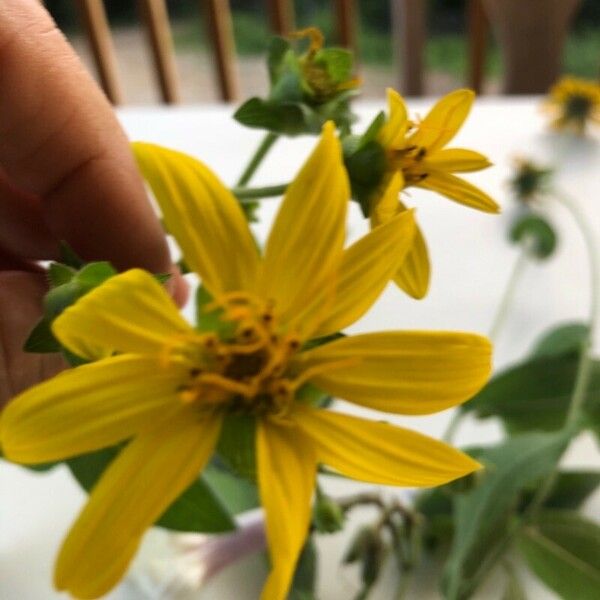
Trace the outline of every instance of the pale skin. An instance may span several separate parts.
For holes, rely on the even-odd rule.
[[[59,355],[27,354],[22,351],[23,343],[42,313],[42,300],[46,289],[45,276],[37,261],[58,259],[60,241],[65,240],[85,260],[108,260],[121,270],[139,266],[153,272],[174,274],[166,285],[178,304],[184,303],[187,291],[184,280],[171,262],[164,234],[150,204],[130,151],[127,139],[106,99],[38,0],[3,0],[0,4],[0,407],[17,393],[59,371],[64,365]]]

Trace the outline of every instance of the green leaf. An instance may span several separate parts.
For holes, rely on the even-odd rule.
[[[530,430],[557,430],[563,426],[572,395],[580,358],[574,353],[556,356],[548,355],[532,359],[499,373],[470,401],[463,406],[462,410],[475,413],[478,418],[500,417],[508,431],[512,433]],[[600,361],[593,361],[592,374],[585,405],[588,415],[593,422],[600,423]]]
[[[544,503],[545,508],[566,509],[578,509],[597,488],[600,484],[600,471],[562,471],[558,475]],[[537,485],[528,490],[524,497],[522,505],[526,507],[537,491]]]
[[[298,135],[307,131],[305,113],[300,103],[294,104],[276,104],[269,102],[255,96],[242,104],[234,114],[234,118],[243,125],[253,128],[265,129],[272,132],[290,135]]]
[[[532,356],[539,357],[551,357],[572,354],[579,355],[582,347],[589,335],[589,325],[581,322],[573,322],[571,323],[565,323],[553,328],[541,336],[536,343],[532,352]]]
[[[54,336],[51,330],[51,323],[49,319],[44,316],[35,326],[29,335],[23,347],[24,351],[32,353],[51,353],[60,352],[61,346]]]
[[[520,535],[518,545],[530,568],[546,585],[566,600],[597,600],[600,596],[600,526],[575,512],[567,511],[543,511]]]
[[[501,546],[508,522],[515,511],[519,497],[523,490],[553,471],[569,440],[568,433],[534,433],[518,436],[480,453],[478,458],[485,466],[486,470],[478,485],[468,492],[454,496],[454,536],[445,570],[443,585],[447,600],[460,600],[469,597],[478,581],[476,576],[482,563]]]
[[[78,271],[62,263],[54,262],[49,265],[47,276],[51,287],[56,287],[70,282]]]
[[[234,529],[235,524],[229,512],[221,502],[204,479],[201,477],[188,487],[157,521],[156,525],[169,529],[177,531],[217,533]],[[69,459],[66,462],[74,476],[83,489],[90,492],[105,470],[121,451],[125,445],[119,445]]]
[[[289,594],[288,593],[287,600],[316,600],[316,588],[318,563],[316,546],[313,537],[309,536],[303,548],[297,563]]]
[[[534,242],[532,252],[540,259],[545,259],[550,257],[555,250],[557,243],[557,236],[553,228],[545,219],[538,215],[527,213],[515,222],[510,231],[510,238],[512,242],[519,243],[523,242],[525,238],[532,238]]]

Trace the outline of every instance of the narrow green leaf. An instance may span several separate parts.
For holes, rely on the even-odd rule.
[[[44,317],[37,323],[29,335],[23,347],[24,351],[32,353],[52,353],[61,351],[61,346],[54,336],[51,330],[51,324],[49,319]]]
[[[283,67],[285,63],[285,58],[287,54],[291,52],[290,42],[281,37],[275,36],[270,41],[267,53],[267,62],[270,80],[271,84],[275,83],[280,76]]]
[[[579,509],[587,499],[600,485],[600,471],[562,471],[558,475],[544,503],[545,508],[562,509]],[[524,494],[522,505],[526,507],[536,493],[538,485],[537,484]]]
[[[229,512],[221,502],[204,479],[201,477],[188,487],[157,521],[156,525],[176,531],[201,532],[215,533],[235,529],[235,524]],[[69,459],[66,463],[77,481],[86,491],[90,492],[105,470],[121,451],[124,445],[119,445]]]
[[[486,556],[495,550],[501,542],[509,519],[514,512],[520,495],[527,487],[553,471],[568,442],[568,434],[560,433],[534,433],[518,436],[479,454],[478,458],[485,466],[486,470],[479,484],[472,491],[454,496],[454,536],[445,570],[443,585],[447,600],[461,600],[466,598],[474,591],[473,586],[478,581],[474,578]]]
[[[85,261],[80,257],[77,254],[69,244],[65,241],[61,239],[59,246],[60,258],[60,262],[67,266],[71,267],[77,270],[81,268],[85,265]]]
[[[550,588],[566,600],[597,600],[600,596],[600,526],[575,512],[569,511],[543,511],[520,535],[518,546],[532,571]]]

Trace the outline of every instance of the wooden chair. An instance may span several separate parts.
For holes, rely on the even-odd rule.
[[[423,55],[426,33],[426,0],[390,0],[395,54],[401,66],[400,89],[407,95],[421,95],[423,91]],[[174,60],[173,43],[165,0],[137,0],[154,64],[162,101],[169,104],[180,101],[180,87]],[[221,99],[225,101],[235,100],[238,96],[238,77],[229,0],[200,0],[208,37],[214,56],[215,74]],[[115,104],[123,103],[123,95],[117,74],[115,54],[103,0],[75,0],[87,33],[100,82],[109,99]],[[482,83],[487,23],[482,6],[482,0],[468,0],[468,18],[470,69],[469,84],[479,92]],[[357,19],[356,0],[332,0],[335,21],[337,43],[357,51],[356,23]],[[264,0],[272,32],[285,35],[294,29],[293,0]]]

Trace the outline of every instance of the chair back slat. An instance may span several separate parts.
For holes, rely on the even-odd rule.
[[[391,17],[394,53],[396,60],[400,67],[399,87],[403,94],[411,96],[422,95],[424,86],[423,82],[424,52],[426,29],[426,8],[424,0],[391,0]]]
[[[235,45],[233,34],[231,14],[229,0],[201,0],[209,37],[215,56],[216,73],[221,99],[228,101],[233,101],[238,97],[239,93],[237,70],[237,65],[235,57]]]
[[[339,44],[357,53],[358,48],[357,39],[357,11],[356,0],[334,0],[334,13],[337,31],[337,39]]]
[[[124,100],[117,72],[117,64],[113,45],[104,5],[102,0],[75,0],[83,22],[84,27],[87,32],[92,53],[101,85],[109,100],[114,104],[120,104]]]
[[[293,4],[291,0],[267,0],[266,4],[270,22],[271,30],[276,34],[284,36],[295,30],[295,17]]]
[[[176,66],[171,32],[167,8],[165,0],[139,0],[139,7],[143,22],[145,26],[154,64],[155,71],[163,102],[167,104],[174,104],[181,101],[179,81]]]
[[[471,88],[477,93],[481,93],[483,84],[484,73],[487,50],[487,40],[489,32],[489,24],[484,9],[482,0],[468,0],[467,11],[467,18],[469,66],[469,72],[468,81]]]

